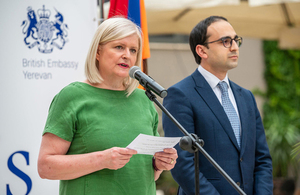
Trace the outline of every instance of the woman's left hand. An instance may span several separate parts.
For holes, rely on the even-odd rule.
[[[176,163],[176,159],[178,158],[177,151],[175,148],[167,148],[162,152],[158,152],[154,154],[155,162],[156,167],[160,170],[169,170],[173,169]]]

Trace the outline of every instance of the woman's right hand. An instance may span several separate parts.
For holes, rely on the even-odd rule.
[[[103,159],[105,159],[103,162],[103,167],[110,169],[115,170],[119,169],[123,167],[129,162],[131,157],[135,154],[137,154],[137,152],[138,151],[126,148],[125,148],[114,147],[103,151]]]
[[[67,180],[74,179],[93,172],[101,170],[106,168],[115,170],[123,167],[127,163],[128,163],[133,154],[137,154],[137,151],[125,148],[120,148],[116,147],[108,149],[103,151],[99,151],[95,152],[82,154],[66,155],[71,143],[55,135],[50,133],[43,134],[38,161],[38,172],[41,178],[57,180]]]

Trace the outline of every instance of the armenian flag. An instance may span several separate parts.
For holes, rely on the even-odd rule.
[[[144,0],[110,0],[110,8],[108,16],[108,18],[115,16],[123,16],[131,20],[132,21],[142,29],[143,42],[142,59],[146,59],[150,57],[150,52],[149,43],[148,32],[146,16],[146,12],[144,2]]]

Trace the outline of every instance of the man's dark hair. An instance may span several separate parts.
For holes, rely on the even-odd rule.
[[[208,40],[207,32],[207,28],[213,23],[220,20],[229,21],[225,18],[220,16],[211,16],[199,22],[193,29],[190,34],[189,39],[190,48],[195,58],[196,63],[199,64],[201,63],[201,58],[196,52],[196,46],[199,45],[205,45],[207,38]]]

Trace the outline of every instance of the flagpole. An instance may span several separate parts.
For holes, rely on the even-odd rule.
[[[148,74],[148,68],[147,59],[143,59],[142,64],[142,71],[146,74]]]
[[[103,7],[104,1],[105,0],[98,0],[99,10],[100,10],[99,13],[99,26],[101,24],[104,19],[104,12],[103,14],[104,11],[104,7],[103,9],[104,5]]]

